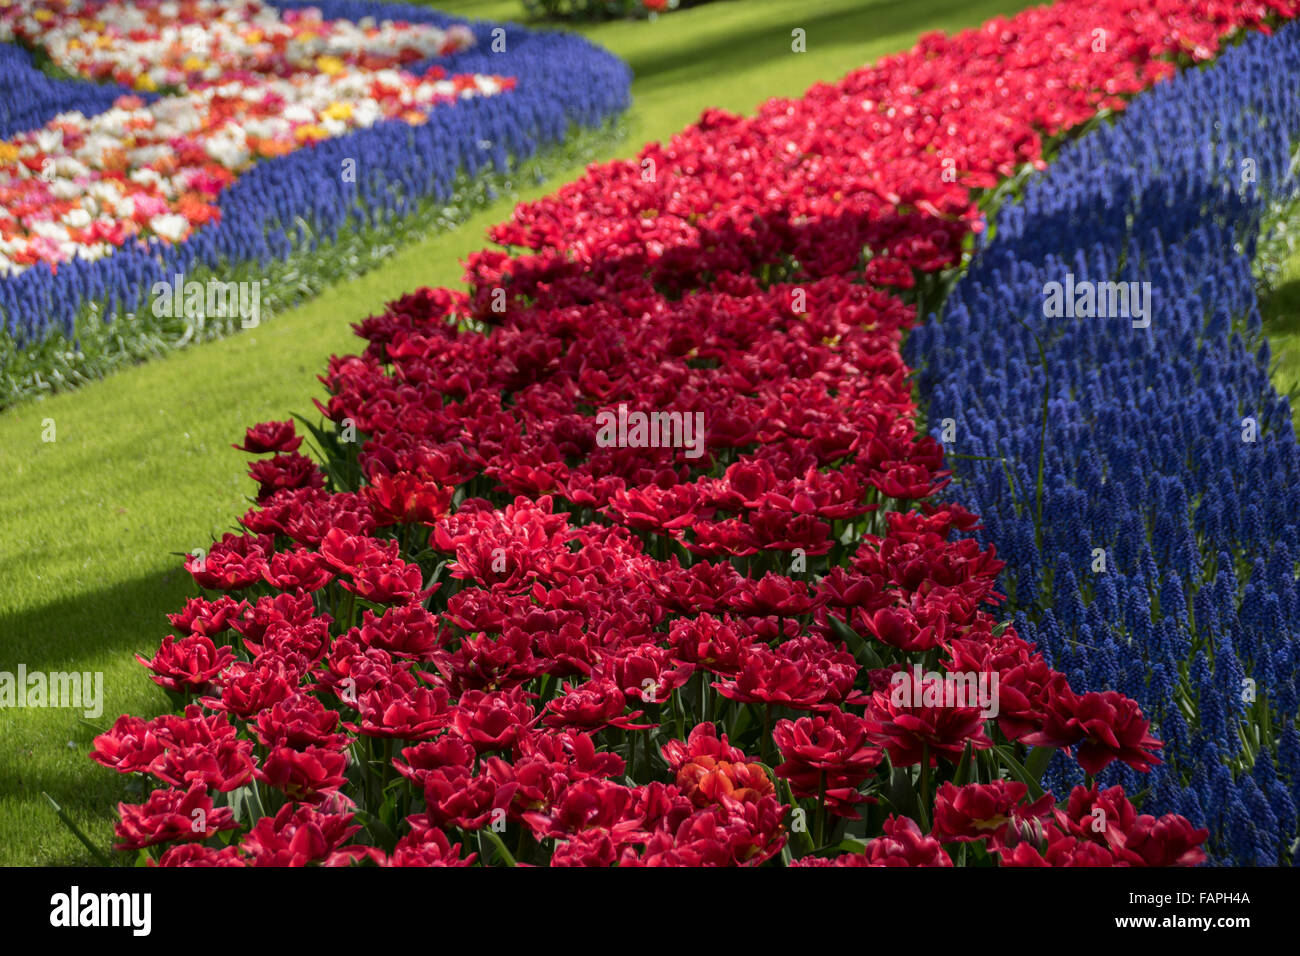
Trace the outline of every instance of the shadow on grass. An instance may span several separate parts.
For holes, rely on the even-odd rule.
[[[923,14],[911,0],[886,0],[851,9],[836,10],[818,14],[792,3],[778,18],[764,21],[733,31],[710,30],[692,35],[688,28],[673,36],[675,41],[646,52],[628,53],[625,58],[635,75],[634,94],[643,94],[663,87],[766,66],[781,58],[797,55],[814,55],[818,51],[854,45],[876,44],[893,34],[910,34],[946,27],[952,18],[987,6],[990,13],[1007,4],[973,4],[959,0],[927,4]],[[797,27],[806,30],[807,54],[793,53],[791,31]]]
[[[92,653],[101,663],[119,658],[129,660],[132,652],[152,653],[171,627],[164,614],[179,610],[185,599],[198,593],[192,579],[177,560],[177,567],[137,579],[117,583],[92,591],[81,591],[51,603],[17,612],[0,615],[0,670],[12,670],[20,661],[30,670],[58,670],[82,667]]]
[[[127,792],[128,778],[95,764],[87,757],[97,733],[107,730],[122,712],[148,718],[168,710],[168,701],[133,658],[133,651],[151,654],[170,627],[164,613],[177,609],[196,591],[190,577],[179,568],[81,593],[41,607],[0,617],[0,671],[14,672],[20,663],[30,671],[103,671],[102,714],[90,720],[80,708],[15,708],[0,712],[0,803],[6,814],[21,815],[22,829],[43,835],[41,844],[54,846],[42,865],[93,865],[97,861],[78,843],[41,794],[47,793],[57,801],[98,847],[108,850],[118,801],[136,802],[139,798]]]
[[[1260,298],[1260,309],[1264,330],[1269,336],[1300,336],[1300,278],[1294,278],[1284,282]]]
[[[1267,290],[1260,296],[1259,305],[1263,331],[1269,341],[1272,358],[1271,378],[1278,393],[1291,399],[1293,408],[1300,405],[1300,276],[1283,281],[1274,288]],[[1295,423],[1300,432],[1300,416]]]

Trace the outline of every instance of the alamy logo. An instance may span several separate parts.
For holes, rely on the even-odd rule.
[[[646,448],[685,448],[685,457],[693,459],[701,457],[704,449],[704,412],[657,411],[653,412],[628,411],[626,404],[620,403],[617,411],[603,410],[595,416],[598,425],[597,442],[599,447]]]
[[[152,310],[156,318],[174,318],[183,317],[195,320],[200,327],[206,319],[240,318],[241,327],[245,329],[257,327],[260,321],[261,281],[247,282],[222,282],[212,278],[203,283],[196,280],[186,282],[183,274],[176,274],[171,281],[161,280],[153,284],[151,291],[153,297]]]
[[[16,673],[0,670],[0,709],[13,708],[69,708],[82,709],[86,719],[96,719],[103,713],[103,672],[54,672],[28,671],[25,664],[20,664]]]
[[[926,707],[964,708],[978,708],[982,719],[996,718],[1000,710],[998,695],[999,674],[995,672],[922,672],[920,664],[914,664],[912,672],[901,670],[892,675],[890,683],[890,701],[893,706],[901,708]]]
[[[56,893],[51,898],[50,925],[59,928],[98,927],[130,927],[136,937],[149,936],[151,929],[151,893],[81,893],[78,886],[73,885],[68,893]]]
[[[1043,287],[1044,302],[1043,315],[1050,318],[1132,318],[1132,328],[1146,328],[1150,326],[1151,282],[1096,282],[1089,280],[1075,280],[1073,273],[1067,273],[1064,283],[1053,281],[1045,283]]]

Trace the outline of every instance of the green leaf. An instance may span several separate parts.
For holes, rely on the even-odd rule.
[[[506,847],[504,843],[497,834],[489,827],[478,831],[483,835],[487,837],[494,845],[497,851],[505,862],[507,866],[513,867],[517,865],[516,860]]]
[[[397,837],[383,821],[373,814],[367,811],[358,809],[354,812],[356,819],[363,824],[375,842],[387,848],[390,852],[397,842]]]
[[[109,857],[92,843],[89,839],[71,819],[60,805],[46,791],[41,791],[42,795],[48,802],[58,817],[97,860],[102,865],[107,866],[112,864]]]
[[[296,412],[291,412],[292,417],[300,421],[315,439],[322,452],[333,445],[332,436],[328,436],[323,429],[303,415]]]
[[[998,746],[993,748],[997,760],[1011,772],[1013,776],[1028,787],[1031,799],[1036,800],[1044,794],[1038,779],[1032,775],[1028,771],[1014,756],[1008,748]]]
[[[883,667],[881,660],[865,639],[859,635],[844,621],[833,615],[828,615],[834,633],[842,639],[849,648],[855,659],[865,666],[874,669]]]
[[[1056,747],[1040,746],[1032,749],[1025,763],[1026,771],[1036,780],[1040,781],[1056,751]]]
[[[884,795],[891,805],[906,815],[912,816],[916,814],[919,802],[915,786],[910,773],[906,768],[899,767],[894,769],[889,783]]]
[[[966,744],[960,761],[956,770],[953,783],[960,788],[967,783],[971,765],[972,746],[969,739]]]

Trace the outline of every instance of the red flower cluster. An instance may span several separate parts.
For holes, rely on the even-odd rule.
[[[124,718],[96,741],[94,760],[165,784],[143,806],[122,806],[121,846],[133,849],[171,842],[161,864],[465,865],[477,859],[575,865],[756,865],[780,857],[813,865],[952,865],[952,852],[1015,864],[1195,864],[1205,834],[1180,818],[1138,816],[1119,790],[1077,790],[1063,809],[1005,777],[1030,746],[1072,749],[1090,775],[1117,759],[1145,771],[1159,746],[1134,703],[1115,693],[1080,693],[989,611],[1001,562],[967,536],[977,517],[931,497],[946,481],[940,445],[916,432],[908,372],[898,348],[913,311],[881,288],[953,263],[972,218],[970,191],[1041,155],[1043,141],[1173,70],[1166,53],[1208,57],[1223,37],[1289,2],[1114,3],[1063,3],[947,39],[927,37],[916,50],[744,120],[713,114],[641,163],[613,164],[519,214],[497,237],[539,251],[534,257],[477,256],[473,294],[422,288],[360,324],[365,354],[330,360],[323,414],[338,426],[329,474],[298,454],[293,429],[273,422],[248,430],[259,503],[232,534],[186,565],[209,595],[187,603],[148,668],[187,707],[184,717]],[[827,861],[819,849],[861,836],[864,852]],[[887,816],[875,797],[890,786],[890,804],[916,814]],[[194,808],[207,820],[197,831],[176,822]],[[868,285],[849,281],[865,247]]]
[[[1065,809],[1055,809],[1037,824],[1032,837],[1004,846],[1000,851],[1003,865],[1028,866],[1190,866],[1203,862],[1206,856],[1199,846],[1208,835],[1208,830],[1195,828],[1180,816],[1171,813],[1159,818],[1144,814],[1137,814],[1120,786],[1099,792],[1094,788],[1074,787]]]
[[[510,222],[493,230],[494,241],[536,253],[513,258],[486,251],[471,260],[471,278],[480,291],[478,314],[489,318],[487,290],[504,286],[513,298],[556,302],[555,285],[565,278],[593,287],[611,285],[620,274],[645,273],[671,292],[696,287],[708,274],[754,271],[793,258],[808,276],[839,274],[864,266],[867,282],[909,288],[916,272],[934,272],[958,261],[963,238],[979,215],[970,190],[992,187],[1027,162],[1041,165],[1046,142],[1103,111],[1123,109],[1126,98],[1173,74],[1177,62],[1207,61],[1239,28],[1266,27],[1270,18],[1295,16],[1295,0],[1064,0],[953,35],[928,34],[911,50],[851,73],[835,84],[817,84],[799,99],[772,99],[749,119],[715,110],[665,144],[651,144],[636,158],[596,166],[586,177],[539,201],[520,205]]]

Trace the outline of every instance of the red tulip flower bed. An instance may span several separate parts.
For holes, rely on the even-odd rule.
[[[1227,36],[1297,14],[1296,0],[1066,0],[952,36],[928,34],[911,50],[809,90],[801,99],[770,99],[751,119],[713,110],[665,145],[651,144],[638,159],[593,167],[586,177],[537,202],[520,205],[511,221],[493,230],[494,241],[534,252],[513,258],[492,250],[472,259],[470,278],[480,293],[503,285],[514,296],[545,295],[546,283],[584,276],[596,289],[617,287],[621,275],[649,274],[663,291],[677,294],[724,272],[759,272],[798,266],[793,275],[817,277],[852,272],[873,284],[910,289],[917,273],[932,273],[959,261],[962,241],[981,216],[971,190],[992,188],[1027,162],[1041,165],[1046,144],[1105,110],[1122,110],[1129,97],[1174,74],[1178,65],[1211,60]]]
[[[95,742],[94,760],[158,786],[141,805],[120,805],[119,846],[167,865],[458,865],[496,863],[571,865],[1182,865],[1200,863],[1205,832],[1181,817],[1140,815],[1119,788],[1042,795],[1036,782],[1051,755],[1063,748],[1092,776],[1115,760],[1146,771],[1162,746],[1131,699],[1075,687],[991,614],[1000,562],[968,537],[977,516],[934,497],[946,480],[941,446],[920,433],[900,342],[915,312],[886,290],[954,264],[976,217],[969,192],[1041,157],[1046,141],[1175,69],[1165,54],[1207,58],[1233,29],[1294,12],[1292,3],[1115,3],[1067,3],[943,39],[743,120],[716,114],[640,160],[599,168],[550,200],[524,207],[496,238],[536,250],[527,257],[482,252],[471,265],[472,293],[420,289],[360,325],[365,354],[331,360],[317,466],[289,423],[263,423],[244,437],[259,495],[242,528],[187,563],[204,594],[171,617],[174,632],[146,665],[184,713],[148,721],[125,716]],[[1107,29],[1106,53],[1091,53],[1094,27]],[[867,248],[866,284],[851,282]]]

